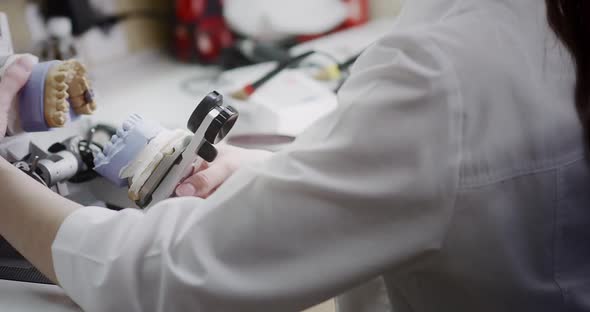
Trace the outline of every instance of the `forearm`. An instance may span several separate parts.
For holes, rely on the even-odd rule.
[[[3,201],[0,205],[0,234],[15,248],[46,276],[57,283],[53,265],[51,247],[61,224],[79,205],[56,194],[30,178],[15,168],[5,160],[0,158],[0,197]]]

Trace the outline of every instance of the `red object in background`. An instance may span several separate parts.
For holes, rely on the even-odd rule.
[[[174,46],[176,57],[183,61],[195,61],[203,63],[215,63],[219,58],[224,48],[232,47],[234,40],[233,34],[225,22],[223,16],[223,0],[175,0],[175,9],[177,21],[174,36]],[[341,0],[349,6],[349,17],[342,25],[327,34],[360,25],[366,23],[369,19],[369,0]],[[298,41],[302,42],[318,38],[326,34],[309,36],[299,36]]]
[[[190,27],[180,24],[176,26],[174,37],[175,37],[175,51],[177,58],[186,61],[190,60],[193,51],[192,46],[192,39]]]
[[[205,10],[205,4],[206,0],[176,0],[175,11],[176,9],[176,16],[178,21],[184,23],[192,23],[196,21],[202,17]]]
[[[205,63],[213,63],[217,61],[224,49],[232,46],[234,41],[233,36],[223,17],[222,6],[222,0],[175,0],[175,7],[177,21],[175,32],[174,46],[176,56],[181,60],[189,62],[194,61]]]
[[[343,0],[349,7],[349,17],[343,26],[347,27],[351,27],[360,25],[368,22],[369,18],[369,0]]]
[[[341,0],[348,5],[349,11],[349,16],[347,20],[340,26],[333,30],[327,33],[316,35],[306,35],[300,36],[296,39],[300,42],[310,41],[335,32],[344,30],[352,27],[359,26],[368,22],[370,17],[370,9],[369,0]]]
[[[206,18],[201,21],[195,34],[195,38],[196,45],[201,61],[208,63],[212,63],[216,61],[221,54],[223,49],[230,47],[233,43],[233,36],[232,34],[226,25],[224,19],[220,17],[212,17],[210,18]]]

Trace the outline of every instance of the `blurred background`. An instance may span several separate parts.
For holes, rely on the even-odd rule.
[[[160,49],[169,49],[176,39],[174,34],[176,25],[184,23],[206,31],[218,26],[216,18],[222,15],[214,9],[193,10],[189,8],[201,6],[218,6],[221,1],[167,0],[53,0],[49,1],[13,0],[0,1],[0,11],[6,12],[10,18],[15,48],[19,52],[33,52],[40,41],[48,36],[47,22],[53,17],[65,15],[72,21],[80,54],[86,61],[96,65],[127,55],[147,50]],[[358,24],[365,22],[364,12],[360,12],[365,5],[368,9],[367,18],[371,19],[397,15],[400,9],[400,0],[343,0],[351,3],[350,10],[351,20],[356,20]],[[104,16],[126,14],[140,13],[123,21],[115,21],[111,24],[105,25],[102,32],[92,26],[90,21],[98,19],[98,13]],[[96,11],[92,12],[85,9],[87,3]],[[206,57],[203,57],[203,61],[212,61]],[[356,24],[348,22],[349,27]],[[180,56],[184,52],[178,52]]]
[[[369,45],[394,27],[395,17],[401,9],[402,0],[10,0],[0,1],[0,10],[7,13],[17,53],[30,52],[44,60],[78,58],[87,65],[99,100],[99,109],[94,117],[96,122],[118,126],[131,113],[138,113],[167,127],[183,127],[198,100],[213,89],[223,93],[227,103],[237,108],[242,116],[232,134],[270,133],[295,137],[313,122],[334,109],[337,105],[335,93],[345,80],[348,70],[362,51]],[[272,73],[277,66],[283,68]]]

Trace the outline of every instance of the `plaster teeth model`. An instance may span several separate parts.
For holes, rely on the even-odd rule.
[[[72,60],[65,63],[69,66],[71,74],[71,80],[69,83],[69,88],[70,102],[76,113],[87,115],[92,114],[96,109],[96,104],[94,100],[94,95],[86,76],[87,70],[81,63],[75,60]]]
[[[44,111],[46,123],[50,128],[61,127],[65,126],[70,109],[69,105],[66,101],[69,97],[68,90],[69,88],[66,81],[69,73],[68,66],[64,63],[57,65],[50,68],[45,80],[44,105]]]
[[[22,131],[29,132],[47,131],[52,128],[64,127],[70,121],[75,119],[80,115],[89,115],[95,113],[97,106],[94,97],[94,93],[86,76],[87,72],[86,68],[77,60],[54,61],[39,63],[34,66],[29,80],[22,89],[17,99],[13,104],[14,108],[9,109],[9,113],[16,116],[9,116],[8,120],[14,120],[14,125],[9,125],[10,133],[15,134]],[[12,56],[0,69],[0,74],[13,63],[17,60],[19,56]]]

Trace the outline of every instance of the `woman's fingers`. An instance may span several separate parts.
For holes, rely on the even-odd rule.
[[[177,187],[176,192],[177,196],[193,196],[205,198],[209,195],[230,176],[232,172],[229,167],[223,162],[209,164],[207,169],[201,170],[197,170],[195,174],[185,180],[182,184]]]
[[[16,62],[9,67],[6,71],[0,82],[0,105],[5,112],[14,97],[29,79],[34,63],[34,62],[30,57],[24,56],[19,58]]]
[[[15,118],[8,115],[12,104],[15,97],[28,80],[30,76],[34,62],[32,58],[26,56],[22,56],[11,65],[8,68],[4,73],[0,82],[0,139],[5,136],[8,126],[9,120]]]
[[[216,191],[219,186],[225,182],[241,165],[252,163],[263,160],[270,157],[271,153],[263,151],[251,150],[247,150],[231,146],[220,144],[218,147],[219,155],[214,163],[208,163],[202,160],[200,163],[196,163],[192,175],[177,187],[176,192],[177,196],[194,196],[206,198]]]

